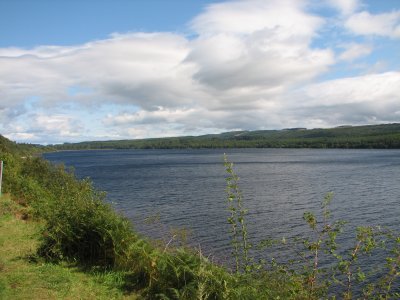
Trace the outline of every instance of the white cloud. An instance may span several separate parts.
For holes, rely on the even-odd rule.
[[[260,0],[248,0],[246,1],[235,1],[225,2],[209,5],[205,12],[196,17],[191,23],[193,29],[200,34],[205,35],[212,35],[222,32],[236,34],[251,34],[258,31],[280,29],[280,33],[286,39],[294,35],[309,38],[315,34],[315,28],[319,27],[324,22],[322,18],[304,12],[308,2],[303,0],[272,0],[268,1]]]
[[[182,119],[196,111],[195,109],[167,109],[161,107],[160,106],[158,110],[150,111],[141,110],[141,111],[134,113],[121,113],[117,115],[113,115],[109,114],[103,121],[106,125],[116,126],[128,124],[143,124],[166,123],[181,123]]]
[[[341,60],[348,61],[353,61],[357,59],[368,55],[372,52],[373,48],[372,46],[368,45],[353,43],[351,43],[344,46],[345,50],[339,55],[339,59]]]
[[[400,72],[388,72],[379,74],[370,74],[356,77],[336,79],[317,84],[310,85],[296,96],[303,100],[302,104],[297,108],[298,118],[307,118],[311,120],[319,120],[322,127],[345,124],[363,124],[389,122],[398,122],[398,116],[395,112],[400,109]]]
[[[82,127],[79,121],[74,118],[70,116],[60,115],[47,115],[40,114],[33,116],[33,122],[30,124],[34,126],[28,130],[30,131],[40,133],[40,132],[53,133],[65,137],[73,136],[77,136],[81,133]]]
[[[274,89],[302,82],[323,73],[334,62],[332,50],[326,49],[316,49],[310,47],[311,40],[316,35],[318,30],[324,23],[323,19],[305,12],[306,1],[293,1],[283,0],[263,1],[256,0],[252,1],[236,1],[209,5],[205,12],[193,20],[192,27],[200,35],[192,44],[192,49],[187,60],[196,64],[197,68],[194,78],[204,84],[220,90],[242,87],[261,87],[265,89]]]
[[[399,100],[400,90],[400,72],[385,72],[387,73],[375,74],[370,74],[361,76],[337,79],[311,85],[306,88],[306,94],[310,97],[310,101],[306,102],[307,105],[322,105],[329,106],[341,104],[360,103],[372,102],[378,105],[385,105],[390,102]]]
[[[17,140],[27,142],[43,143],[45,144],[55,142],[60,142],[64,140],[72,140],[70,139],[78,140],[81,136],[85,134],[81,121],[74,117],[65,115],[49,115],[41,113],[28,113],[23,116],[25,121],[21,122],[18,120],[12,120],[5,126],[7,131],[5,136],[13,140]]]
[[[363,11],[352,15],[346,20],[345,25],[346,28],[356,34],[361,35],[373,35],[389,37],[394,38],[400,38],[400,10],[395,10],[388,13],[375,14],[371,14],[367,11]]]
[[[361,5],[361,4],[360,0],[328,0],[328,4],[333,7],[340,11],[341,14],[345,15],[349,15],[356,11]]]
[[[41,47],[26,51],[27,55],[21,53],[21,49],[2,57],[2,66],[0,73],[1,99],[7,99],[10,103],[23,102],[25,97],[36,95],[41,97],[42,101],[49,105],[66,100],[70,101],[74,99],[68,95],[68,88],[75,86],[82,86],[93,91],[93,95],[87,99],[77,99],[81,102],[95,98],[111,97],[113,101],[136,103],[148,107],[156,106],[165,101],[172,105],[187,101],[186,95],[191,88],[190,65],[181,65],[182,60],[186,57],[188,51],[186,39],[180,36],[167,33],[158,34],[131,34],[115,36],[106,40],[93,42],[65,50],[63,47]]]

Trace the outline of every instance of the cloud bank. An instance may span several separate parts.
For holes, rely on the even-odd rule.
[[[249,0],[217,3],[210,5],[187,25],[192,32],[190,36],[167,32],[144,33],[140,32],[113,34],[107,39],[67,47],[53,46],[42,46],[31,49],[11,48],[0,48],[0,132],[14,140],[43,143],[106,139],[139,138],[207,133],[241,129],[266,129],[292,127],[325,127],[343,124],[360,124],[398,121],[400,116],[400,70],[388,70],[378,73],[342,75],[338,78],[329,78],[336,66],[344,63],[350,64],[373,53],[376,48],[373,40],[358,43],[340,40],[336,48],[328,43],[315,43],[329,26],[327,18],[311,12],[311,1],[276,0],[266,1]],[[374,36],[395,40],[400,38],[400,10],[376,15],[360,10],[362,6],[359,1],[327,1],[326,6],[336,9],[340,27],[347,35]]]

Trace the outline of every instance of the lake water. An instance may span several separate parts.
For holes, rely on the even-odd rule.
[[[200,248],[218,262],[226,262],[230,250],[227,202],[225,192],[225,173],[222,154],[226,152],[240,178],[240,187],[243,193],[245,207],[249,210],[247,217],[249,236],[254,243],[267,238],[289,238],[299,236],[308,230],[302,218],[305,211],[320,213],[321,201],[327,192],[334,191],[334,198],[331,205],[333,219],[349,220],[343,239],[344,243],[355,235],[354,227],[361,225],[384,225],[396,230],[400,230],[400,150],[279,149],[232,149],[226,150],[121,150],[99,151],[73,151],[44,154],[45,158],[56,163],[64,163],[75,168],[76,175],[81,178],[90,177],[98,189],[106,191],[108,201],[132,221],[137,230],[153,238],[169,241],[173,235],[185,228],[191,234],[187,243]]]

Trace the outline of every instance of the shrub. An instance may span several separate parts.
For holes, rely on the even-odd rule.
[[[1,157],[5,162],[5,191],[12,192],[14,199],[18,202],[22,202],[32,208],[32,215],[45,221],[41,246],[38,253],[50,259],[66,259],[80,262],[87,265],[116,266],[124,264],[129,243],[137,238],[129,221],[115,212],[109,205],[104,202],[104,194],[95,190],[89,180],[77,180],[71,170],[66,170],[63,165],[55,166],[39,157],[29,157],[24,159],[9,153],[2,153]]]

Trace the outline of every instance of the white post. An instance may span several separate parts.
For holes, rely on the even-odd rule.
[[[1,198],[2,190],[2,181],[3,165],[3,161],[0,161],[0,196]]]

